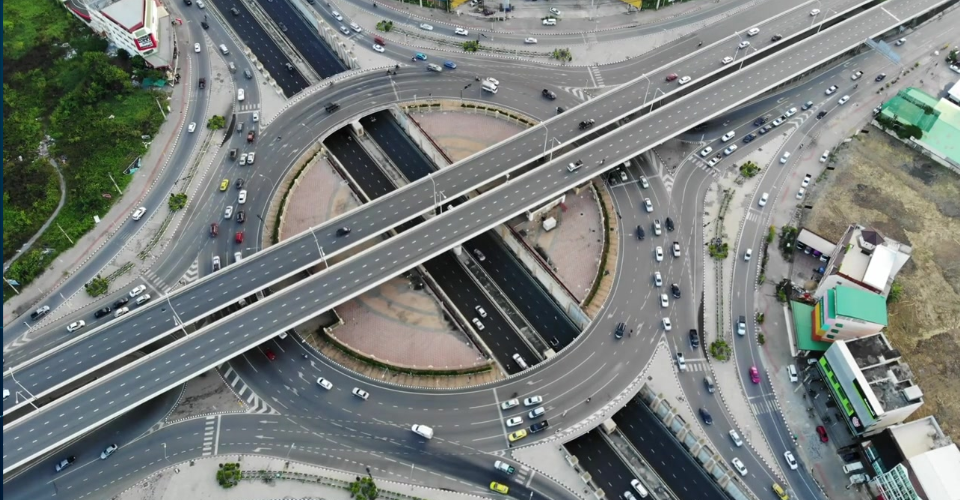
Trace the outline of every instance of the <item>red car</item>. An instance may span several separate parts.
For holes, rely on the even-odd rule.
[[[235,240],[237,244],[243,243],[244,236],[244,232],[242,231],[238,231],[235,236]]]
[[[276,355],[274,353],[271,349],[266,349],[265,352],[266,357],[271,361],[273,361],[276,359]]]
[[[212,223],[210,227],[210,233],[211,237],[216,237],[218,234],[218,224],[216,223]]]
[[[826,443],[830,440],[829,439],[827,432],[824,426],[820,425],[822,426],[817,426],[816,430],[822,443]]]
[[[667,75],[666,80],[668,82],[676,80],[678,77],[678,75],[674,73],[672,73]]]
[[[760,382],[760,378],[758,370],[754,365],[753,367],[751,367],[749,372],[751,380],[754,384],[759,384]]]

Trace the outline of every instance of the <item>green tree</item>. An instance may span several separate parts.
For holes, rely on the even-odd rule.
[[[903,288],[902,284],[898,281],[894,280],[886,300],[888,304],[896,303],[900,301],[903,295]]]
[[[462,43],[462,47],[465,52],[477,52],[480,48],[480,42],[477,40],[470,40]]]
[[[187,193],[171,193],[168,202],[168,206],[171,211],[175,212],[182,209],[186,206],[187,200]]]
[[[774,225],[771,225],[768,230],[768,233],[766,237],[766,243],[768,244],[772,243],[776,235],[776,229]]]
[[[109,290],[109,281],[98,274],[98,275],[85,285],[85,291],[92,297],[98,297],[106,294]]]
[[[722,339],[718,338],[710,344],[710,352],[713,357],[719,361],[725,361],[729,359],[732,352],[731,347]]]
[[[226,121],[225,117],[218,115],[214,115],[208,120],[207,127],[212,130],[219,130],[224,128],[226,124]]]
[[[725,242],[718,244],[715,242],[711,242],[708,247],[710,256],[717,260],[723,260],[727,258],[729,249],[728,244]]]
[[[760,170],[759,166],[754,162],[748,161],[740,166],[739,170],[741,175],[745,178],[751,178],[755,176]]]
[[[393,22],[388,20],[380,20],[376,25],[376,30],[384,32],[390,32],[393,27]]]
[[[551,54],[551,58],[559,60],[563,62],[571,62],[573,59],[572,53],[571,53],[569,48],[559,48],[554,50]]]

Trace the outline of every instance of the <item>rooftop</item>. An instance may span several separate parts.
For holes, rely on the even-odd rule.
[[[835,290],[833,310],[836,316],[858,319],[872,323],[886,326],[888,321],[887,314],[886,299],[882,296],[855,288],[842,286],[836,286]]]
[[[944,433],[935,417],[929,416],[922,419],[889,427],[889,431],[904,458],[908,460],[916,456],[945,445],[949,443],[949,439]]]
[[[926,500],[957,500],[960,489],[960,449],[954,444],[929,451],[921,455],[909,459],[911,469],[921,486]]]
[[[824,352],[833,344],[826,342],[814,340],[812,336],[813,332],[812,314],[815,307],[801,302],[791,301],[790,306],[792,313],[794,328],[797,340],[797,349],[801,351]]]
[[[867,287],[885,295],[893,279],[912,254],[912,247],[887,237],[875,230],[854,224],[845,233],[837,245],[842,249],[831,264],[831,273],[836,272]]]
[[[884,117],[895,120],[901,123],[916,125],[922,130],[923,136],[918,142],[923,144],[932,151],[956,163],[960,163],[960,109],[954,104],[945,99],[938,99],[925,93],[920,89],[909,87],[900,92],[884,104],[881,113]]]
[[[900,352],[892,348],[883,333],[844,342],[847,348],[880,404],[883,411],[889,411],[911,405],[922,400],[922,391],[914,384],[912,371],[908,365],[900,360]]]
[[[98,8],[103,14],[126,30],[131,32],[143,25],[145,12],[145,2],[154,0],[104,0],[99,3]]]

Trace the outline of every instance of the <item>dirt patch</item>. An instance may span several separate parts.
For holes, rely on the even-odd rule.
[[[925,396],[925,403],[912,418],[935,415],[945,431],[955,439],[960,439],[960,400],[957,396],[956,381],[960,376],[960,364],[956,361],[960,340],[960,177],[886,136],[872,129],[870,134],[861,136],[841,147],[834,164],[838,169],[828,173],[826,180],[819,180],[811,201],[814,209],[806,214],[803,225],[834,241],[838,240],[850,222],[877,228],[886,235],[913,247],[912,258],[896,277],[903,286],[903,299],[889,306],[887,335],[909,363]]]
[[[210,413],[228,411],[241,411],[245,409],[239,402],[234,394],[215,370],[210,370],[188,381],[175,409],[171,413],[166,420],[168,422],[199,415]]]

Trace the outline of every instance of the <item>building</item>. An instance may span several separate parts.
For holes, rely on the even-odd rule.
[[[123,49],[132,56],[142,56],[149,66],[156,68],[168,68],[172,66],[174,58],[174,46],[171,22],[171,18],[159,0],[61,0],[66,8],[96,32],[107,39],[119,49]]]
[[[841,340],[850,340],[875,334],[883,330],[888,324],[886,301],[883,296],[851,287],[837,286],[822,296],[813,309],[812,318],[813,340],[831,342]]]
[[[903,142],[943,165],[960,173],[960,105],[960,82],[949,90],[946,98],[939,99],[916,88],[908,87],[882,105],[874,124],[879,126],[881,121],[891,124],[895,123],[902,126],[917,126],[923,135],[919,138],[909,138]]]
[[[854,437],[871,436],[890,426],[901,423],[918,409],[923,403],[923,394],[919,387],[914,384],[910,367],[902,361],[900,353],[890,345],[888,340],[882,333],[852,340],[835,342],[814,365],[820,373],[836,406]]]
[[[823,272],[823,276],[814,295],[819,300],[827,291],[835,288],[839,285],[856,288],[886,297],[898,272],[909,259],[912,253],[911,247],[885,236],[878,231],[854,224],[850,226],[835,247]]]

